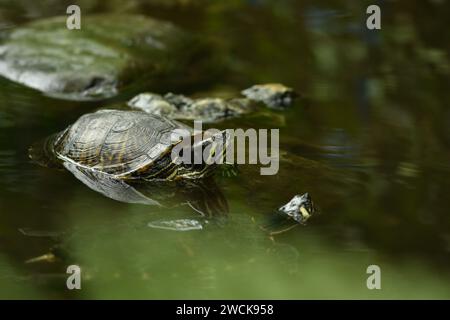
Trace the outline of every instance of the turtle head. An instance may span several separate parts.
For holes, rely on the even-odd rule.
[[[202,140],[198,141],[194,138],[194,143],[187,149],[190,154],[189,161],[182,161],[178,169],[178,175],[184,178],[197,179],[211,174],[217,166],[224,163],[227,150],[230,144],[231,138],[231,134],[226,130],[220,131],[216,130],[213,132],[204,132]]]
[[[268,221],[260,227],[264,230],[269,231],[271,235],[275,235],[283,233],[299,225],[299,224],[304,225],[311,216],[315,214],[316,210],[312,201],[308,193],[301,195],[296,195],[287,203],[279,208],[276,213],[268,217]]]
[[[292,198],[289,202],[278,209],[279,212],[288,216],[293,219],[297,222],[303,224],[315,213],[315,209],[311,198],[308,193],[301,195],[297,195]]]

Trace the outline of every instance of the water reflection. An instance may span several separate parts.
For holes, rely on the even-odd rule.
[[[201,181],[158,181],[132,182],[121,180],[95,170],[87,169],[68,162],[62,164],[68,170],[79,180],[94,191],[98,192],[107,197],[121,202],[142,204],[163,207],[169,207],[174,205],[187,204],[203,216],[222,216],[228,214],[228,205],[226,200],[221,191],[212,178],[204,179]]]

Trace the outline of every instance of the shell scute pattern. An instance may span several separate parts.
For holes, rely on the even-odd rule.
[[[58,156],[84,166],[114,175],[127,175],[135,171],[141,172],[152,166],[153,162],[169,152],[172,146],[171,139],[171,133],[174,129],[184,127],[180,123],[140,112],[130,112],[117,110],[101,111],[83,116],[61,135],[55,146],[55,150]]]

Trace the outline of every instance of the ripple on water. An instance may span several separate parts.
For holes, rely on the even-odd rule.
[[[13,192],[21,192],[19,193],[27,192],[28,188],[32,185],[32,182],[36,180],[36,175],[26,161],[22,160],[14,150],[0,150],[0,188],[6,190]]]

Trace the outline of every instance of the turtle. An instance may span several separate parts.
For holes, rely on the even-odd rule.
[[[177,121],[156,115],[142,112],[108,109],[103,109],[82,116],[74,123],[61,132],[46,139],[42,148],[38,146],[31,146],[29,153],[30,158],[45,165],[62,163],[64,167],[73,166],[105,174],[115,179],[124,180],[142,180],[146,181],[161,180],[200,179],[209,175],[225,155],[230,137],[229,133],[225,130],[214,134],[204,134],[194,131],[189,127]],[[174,147],[183,141],[187,141],[190,145],[185,144],[187,150],[193,153],[199,150],[204,157],[209,151],[208,158],[196,163],[181,161],[179,157],[174,157]],[[180,155],[186,150],[181,148]],[[186,138],[194,138],[187,140],[182,140]]]
[[[291,200],[276,210],[276,212],[270,215],[268,221],[264,224],[260,228],[268,232],[270,236],[276,235],[287,231],[299,225],[305,225],[307,222],[317,211],[309,193],[295,195]]]

